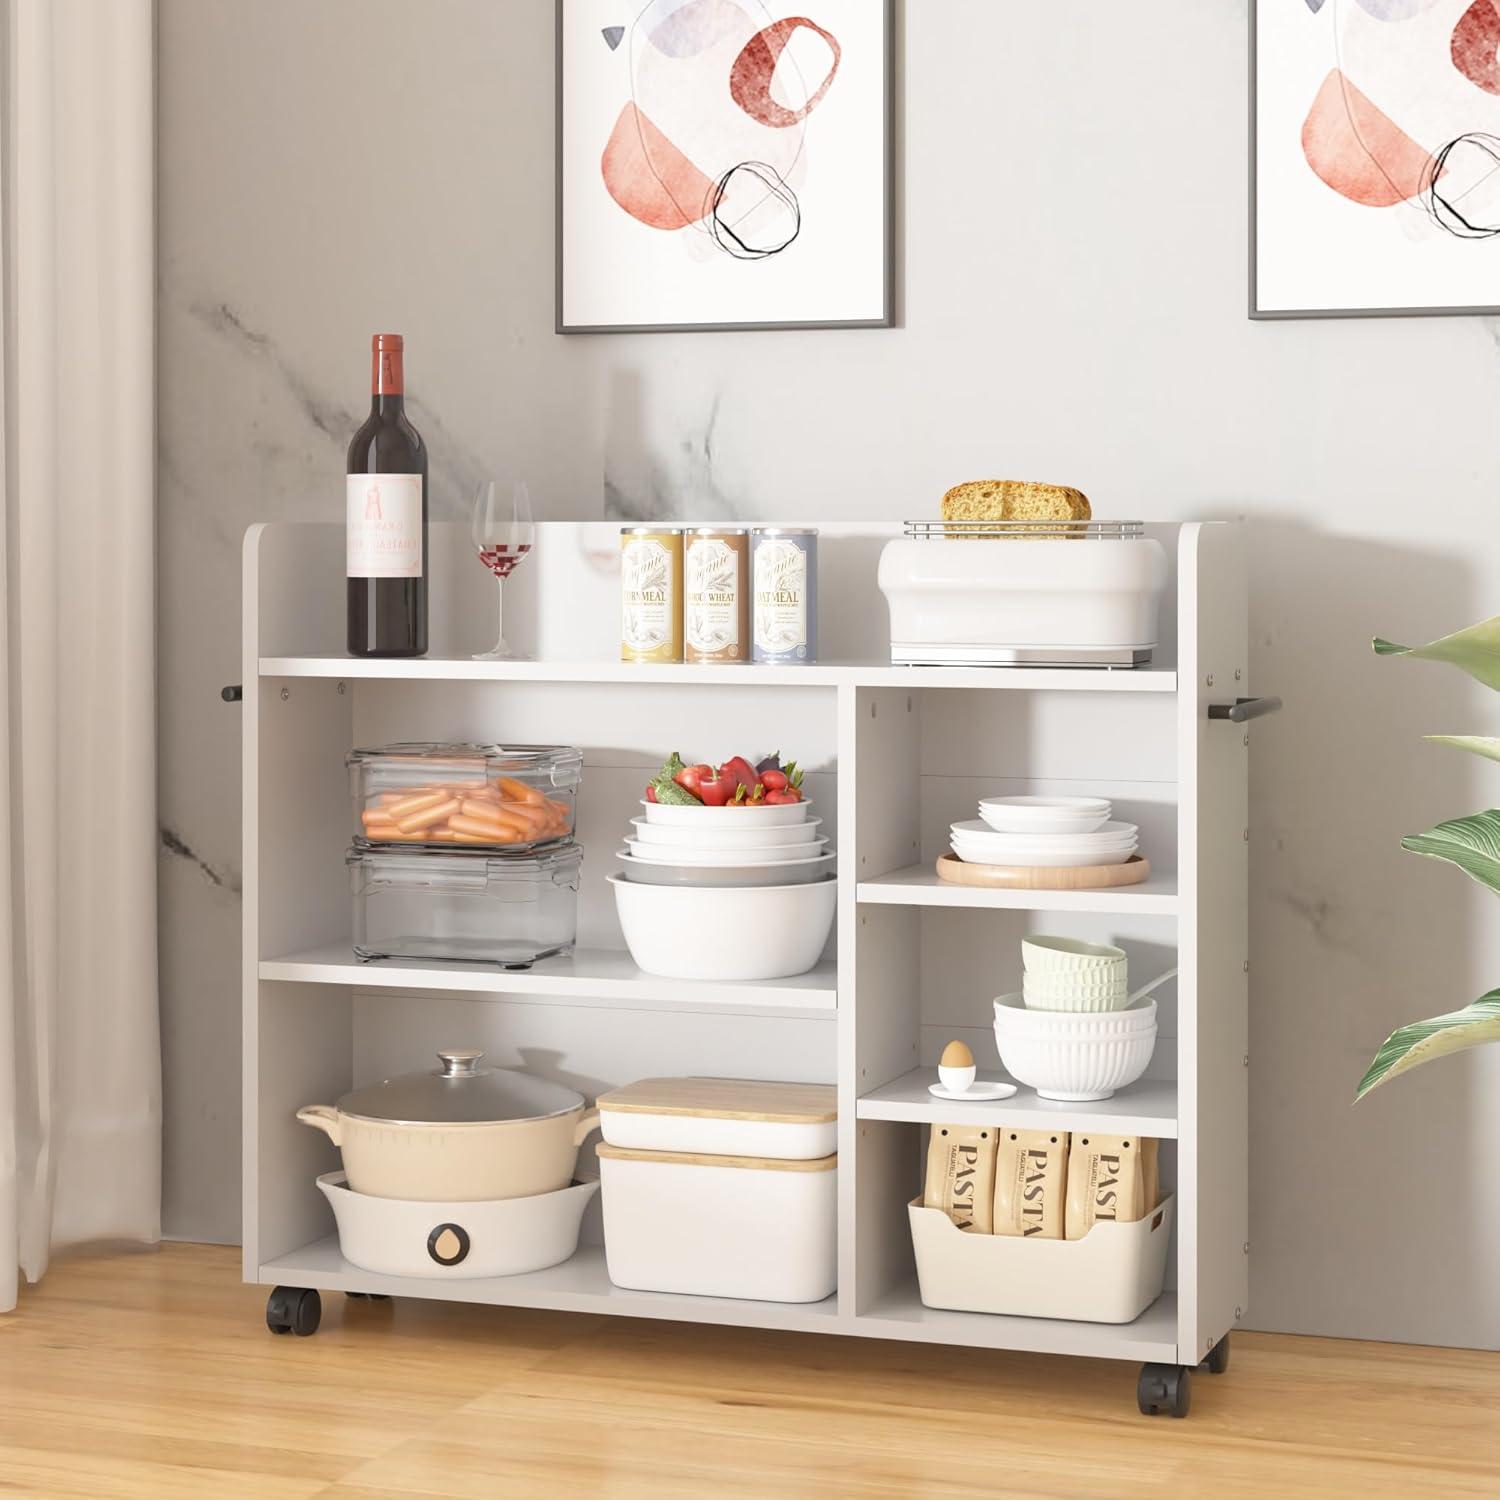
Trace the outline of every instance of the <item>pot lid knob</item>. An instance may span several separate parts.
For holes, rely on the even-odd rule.
[[[451,1078],[476,1077],[481,1071],[477,1065],[484,1055],[483,1051],[471,1049],[440,1049],[436,1054],[442,1064],[441,1076]]]

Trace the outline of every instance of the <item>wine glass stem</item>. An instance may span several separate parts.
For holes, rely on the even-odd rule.
[[[497,632],[496,651],[504,650],[506,645],[503,630],[503,621],[504,579],[497,574],[496,579]]]

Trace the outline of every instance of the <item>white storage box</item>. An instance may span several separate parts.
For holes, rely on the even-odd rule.
[[[380,1275],[464,1279],[513,1275],[542,1269],[569,1259],[576,1251],[582,1217],[600,1184],[588,1180],[551,1192],[524,1198],[446,1203],[382,1198],[352,1191],[342,1171],[318,1176],[317,1184],[334,1210],[342,1256],[352,1264]]]
[[[1169,1195],[1141,1220],[1131,1223],[1096,1222],[1080,1240],[1046,1240],[981,1234],[959,1230],[942,1210],[923,1207],[920,1197],[910,1202],[909,1209],[921,1301],[932,1308],[1120,1324],[1133,1321],[1159,1297],[1163,1289],[1174,1199]]]
[[[878,582],[890,608],[892,661],[899,664],[1134,665],[1146,662],[1158,641],[1158,612],[1168,573],[1165,550],[1131,523],[1059,523],[1058,534],[1037,538],[1038,522],[1010,536],[1003,527],[965,529],[935,523],[910,523],[908,537],[887,543],[879,561]]]
[[[599,1147],[607,1270],[613,1284],[628,1289],[795,1303],[818,1302],[833,1294],[837,1283],[837,1156],[810,1161],[628,1150],[605,1143]]]
[[[837,1150],[837,1091],[834,1086],[745,1080],[685,1077],[645,1079],[601,1095],[597,1101],[604,1140],[611,1145],[639,1150],[810,1160],[831,1157]]]

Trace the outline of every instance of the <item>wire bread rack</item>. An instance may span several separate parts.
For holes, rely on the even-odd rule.
[[[1144,523],[1138,520],[1029,520],[908,520],[903,523],[905,537],[924,541],[960,539],[981,540],[1059,539],[1104,541],[1138,539],[1144,536]]]

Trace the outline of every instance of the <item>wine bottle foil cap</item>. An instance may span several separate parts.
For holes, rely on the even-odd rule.
[[[372,350],[402,350],[404,346],[403,335],[388,333],[378,333],[372,336]]]

